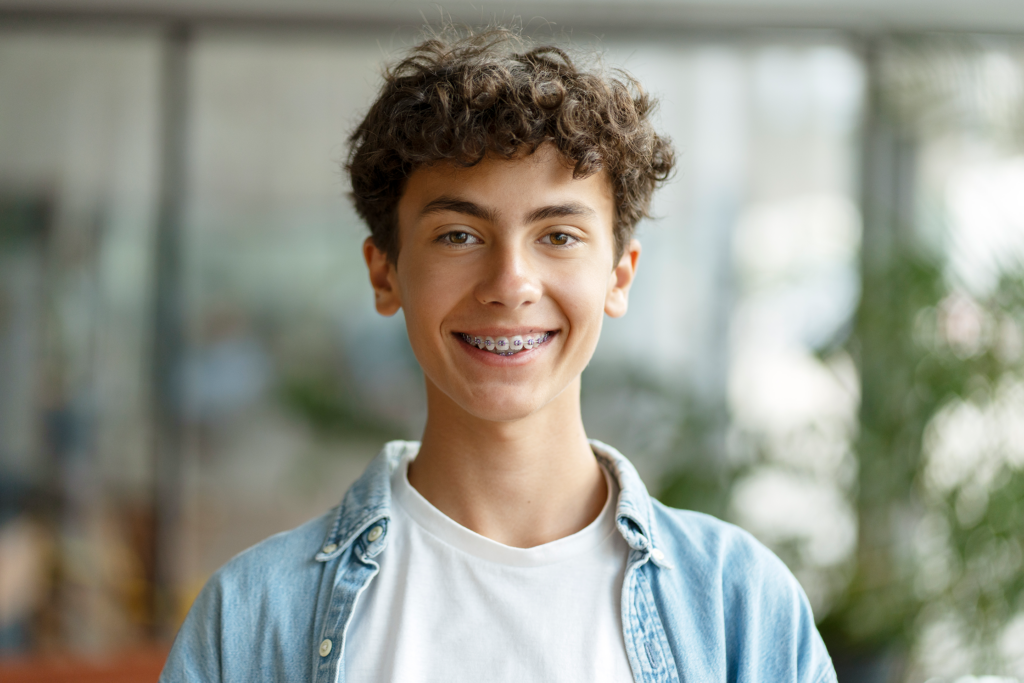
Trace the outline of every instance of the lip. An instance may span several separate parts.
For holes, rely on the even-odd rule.
[[[530,327],[508,328],[495,327],[495,328],[461,329],[452,333],[456,335],[463,334],[474,336],[486,337],[489,336],[493,338],[500,336],[512,337],[516,335],[523,336],[530,334],[556,333],[557,329],[549,329],[542,327]]]
[[[459,347],[465,351],[469,356],[486,364],[497,367],[513,367],[527,364],[543,356],[553,339],[561,332],[557,329],[548,331],[549,337],[543,344],[536,348],[520,351],[512,355],[502,356],[486,350],[480,349],[468,343],[460,335],[465,334],[476,336],[511,336],[527,334],[542,331],[534,328],[522,328],[518,330],[507,332],[496,332],[492,330],[504,328],[492,328],[486,333],[474,331],[466,331],[454,332],[453,336]]]

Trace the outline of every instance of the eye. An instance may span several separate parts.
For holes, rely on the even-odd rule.
[[[541,239],[546,241],[550,244],[556,246],[569,246],[579,241],[577,238],[567,233],[561,232],[554,232],[546,235]]]
[[[457,230],[453,230],[442,235],[436,240],[442,243],[457,246],[463,246],[480,243],[479,238],[467,231]]]

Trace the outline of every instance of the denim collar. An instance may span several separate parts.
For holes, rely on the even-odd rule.
[[[390,519],[391,501],[390,477],[403,459],[419,449],[419,443],[411,441],[392,441],[387,443],[345,495],[334,517],[329,531],[315,555],[315,560],[323,562],[333,559],[343,552],[373,526],[380,525],[386,528],[386,522]],[[616,526],[626,543],[634,550],[647,554],[658,545],[653,506],[646,488],[632,464],[614,448],[596,440],[589,441],[597,458],[617,481],[620,489],[616,513]],[[378,534],[373,543],[366,541],[369,556],[376,555],[383,547],[384,538]],[[658,565],[671,566],[655,552],[652,557]]]

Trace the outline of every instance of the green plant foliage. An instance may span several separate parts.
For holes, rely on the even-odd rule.
[[[929,351],[916,341],[914,326],[920,312],[936,306],[945,294],[941,266],[909,252],[893,257],[886,269],[866,276],[852,334],[846,346],[858,367],[861,379],[861,400],[858,437],[855,442],[859,471],[855,496],[859,527],[854,576],[848,589],[821,628],[832,642],[840,641],[842,648],[867,648],[905,642],[919,606],[911,597],[912,567],[906,559],[894,534],[902,514],[914,505],[913,483],[920,467],[921,441],[926,425],[945,397],[950,378],[941,373],[919,373]]]
[[[668,463],[668,467],[652,491],[659,500],[672,507],[697,511],[721,517],[725,516],[731,486],[735,475],[725,457],[724,440],[728,417],[725,407],[701,399],[697,393],[684,386],[670,385],[644,368],[615,366],[591,366],[583,375],[582,393],[583,411],[589,435],[613,443],[627,453],[641,460]]]
[[[725,519],[732,485],[738,476],[738,470],[727,463],[721,438],[725,430],[725,411],[711,408],[685,395],[677,399],[677,418],[668,447],[670,453],[680,454],[675,467],[662,481],[657,497],[662,502],[672,507],[702,512]]]
[[[962,620],[967,632],[976,634],[979,645],[993,642],[1000,628],[1021,608],[1022,576],[1024,473],[1004,465],[988,491],[966,483],[940,495],[926,486],[926,434],[942,410],[958,401],[986,405],[996,384],[1021,375],[1020,332],[1024,327],[1024,276],[1004,276],[995,292],[983,299],[972,298],[949,282],[942,264],[902,251],[880,272],[867,274],[853,334],[848,344],[861,372],[862,400],[856,450],[860,467],[856,503],[860,527],[853,579],[836,607],[821,626],[829,644],[842,650],[909,649],[917,633],[922,611],[939,605]],[[948,577],[938,589],[921,590],[922,580],[935,558],[915,556],[912,550],[923,519],[937,515],[945,521],[947,532],[939,555],[952,555]],[[994,670],[996,656],[980,649],[983,669]],[[973,514],[964,515],[966,496],[973,496]]]
[[[955,490],[945,500],[945,516],[950,528],[949,543],[955,559],[948,587],[935,599],[942,606],[961,617],[974,637],[972,644],[977,651],[977,664],[982,670],[997,671],[1002,663],[997,649],[999,630],[1024,607],[1024,572],[1022,568],[1024,547],[1024,471],[1005,469],[994,487],[985,493],[984,515],[977,522],[964,524],[957,512],[957,499],[965,493],[962,489]]]
[[[329,374],[315,377],[293,377],[284,381],[279,388],[278,396],[287,410],[305,422],[321,437],[330,439],[361,438],[382,441],[403,438],[404,434],[401,426],[373,414],[357,405],[347,397],[344,387]]]

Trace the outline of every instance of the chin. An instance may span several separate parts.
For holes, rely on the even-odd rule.
[[[543,406],[535,401],[499,400],[491,401],[470,401],[460,406],[468,413],[479,419],[495,422],[514,422],[528,417],[538,411]]]

